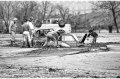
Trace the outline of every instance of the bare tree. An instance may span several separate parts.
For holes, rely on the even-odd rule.
[[[20,2],[16,2],[17,4],[14,8],[14,13],[17,18],[22,22],[23,22],[28,19],[28,18],[32,16],[33,18],[35,14],[35,9],[36,11],[35,7],[37,6],[37,3],[33,1],[26,1],[22,2],[18,1]]]
[[[37,13],[36,16],[37,18],[44,22],[45,19],[50,18],[50,16],[54,13],[55,9],[54,5],[50,2],[48,1],[43,1],[39,3],[38,4],[38,5],[36,13]]]
[[[40,19],[38,20],[43,21],[48,18],[52,15],[55,9],[55,8],[52,4],[51,2],[47,1],[36,2],[34,1],[27,1],[21,2],[19,1],[14,9],[15,13],[15,15],[20,21],[21,19],[21,22],[27,19],[32,16],[33,17],[36,19]]]
[[[78,11],[74,17],[76,19],[74,19],[75,31],[76,33],[77,28],[81,23],[80,11]]]
[[[63,5],[57,5],[57,8],[60,15],[63,20],[63,21],[67,22],[69,17],[69,13],[70,11],[68,7],[64,7]]]
[[[97,1],[99,2],[95,2],[94,4],[96,7],[96,8],[104,10],[106,10],[106,12],[111,12],[113,17],[114,24],[116,28],[116,32],[118,33],[119,31],[117,21],[118,12],[120,11],[119,6],[120,8],[120,2],[116,1]]]
[[[9,26],[11,17],[13,16],[13,2],[11,1],[1,1],[0,4],[0,18],[4,21],[5,27],[5,29],[6,27],[5,32],[8,33]]]
[[[80,11],[75,12],[77,13],[72,12],[72,14],[69,14],[69,22],[73,27],[74,25],[74,28],[75,32],[76,32],[78,28],[81,24],[81,18],[80,14],[81,16]]]

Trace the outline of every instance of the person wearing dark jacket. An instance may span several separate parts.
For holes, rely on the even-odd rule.
[[[97,39],[98,35],[95,31],[94,33],[94,30],[89,30],[89,32],[88,37],[92,36],[93,38],[92,43],[95,44]]]

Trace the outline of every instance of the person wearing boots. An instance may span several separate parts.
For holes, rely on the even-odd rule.
[[[32,47],[34,45],[32,43],[34,30],[34,26],[31,22],[31,17],[29,20],[25,22],[22,26],[23,34],[23,43],[22,47]]]
[[[17,18],[14,18],[13,21],[10,22],[9,31],[9,32],[11,36],[11,45],[13,46],[15,43],[15,37],[17,25],[16,26]]]

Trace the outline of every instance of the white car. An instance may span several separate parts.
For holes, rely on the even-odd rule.
[[[61,37],[61,39],[59,39],[58,44],[62,47],[77,47],[79,45],[79,41],[77,37],[73,34],[69,33],[65,34],[64,33]],[[46,37],[45,39],[45,36],[43,36],[39,35],[39,33],[35,35],[37,36],[33,39],[38,43],[38,41],[40,45],[41,43],[43,45],[45,41]]]
[[[73,34],[71,34],[71,25],[69,24],[64,24],[63,28],[62,26],[61,28],[59,24],[42,24],[40,28],[36,28],[36,32],[38,32],[36,35],[36,39],[35,37],[36,41],[39,41],[43,44],[45,42],[44,38],[46,33],[47,33],[51,30],[55,31],[60,30],[64,30],[65,32],[64,36],[63,34],[60,40],[58,41],[60,44],[61,45],[64,47],[64,46],[67,47],[72,47],[76,46],[74,47],[78,46],[79,42],[79,41],[77,37],[78,36],[76,36]]]

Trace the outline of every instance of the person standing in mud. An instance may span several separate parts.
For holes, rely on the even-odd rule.
[[[23,34],[23,43],[22,47],[25,47],[23,46],[28,47],[32,47],[33,45],[32,40],[33,40],[34,26],[31,21],[32,21],[31,18],[29,20],[25,22],[22,26]]]
[[[89,30],[89,32],[88,37],[92,36],[93,37],[92,44],[96,44],[97,39],[98,35],[95,31],[94,33],[94,30]]]
[[[31,43],[31,47],[33,47],[33,42],[34,38],[35,28],[33,22],[33,17],[30,17],[28,21],[27,22],[30,28],[29,33],[30,33]]]
[[[17,18],[14,18],[13,21],[10,22],[9,31],[9,32],[11,36],[11,45],[13,46],[15,42],[15,37],[17,25],[16,26]]]

